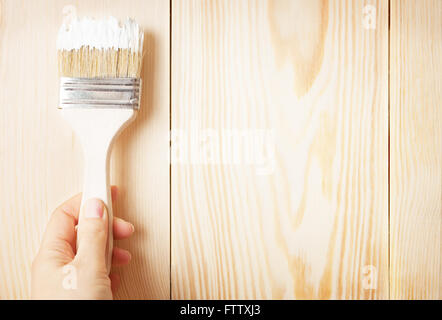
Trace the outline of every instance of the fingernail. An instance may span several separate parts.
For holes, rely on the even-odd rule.
[[[103,202],[98,199],[90,199],[86,201],[85,206],[85,216],[88,218],[102,218],[104,210],[103,203]]]
[[[132,231],[132,234],[135,230],[135,228],[133,224],[131,223],[129,223],[131,227]]]
[[[126,260],[129,261],[132,259],[132,256],[130,252],[125,250],[126,251],[121,251],[124,253],[122,254],[126,256]]]

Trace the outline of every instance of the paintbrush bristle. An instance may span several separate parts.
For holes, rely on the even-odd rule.
[[[89,18],[75,19],[68,24],[63,24],[59,30],[57,42],[59,72],[61,77],[100,78],[124,78],[129,77],[136,78],[140,78],[142,59],[142,53],[144,36],[137,23],[132,19],[128,19],[121,25],[116,18],[110,17],[104,20],[96,20]]]

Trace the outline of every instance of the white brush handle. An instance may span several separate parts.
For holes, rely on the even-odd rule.
[[[106,248],[106,253],[105,260],[108,274],[110,271],[113,249],[113,215],[111,194],[109,172],[109,167],[110,145],[104,141],[91,140],[83,142],[84,158],[84,174],[83,191],[78,225],[81,229],[82,220],[84,217],[84,205],[87,200],[93,198],[102,200],[106,206],[108,222],[108,238]]]
[[[110,272],[112,259],[113,245],[113,217],[109,173],[109,162],[112,145],[115,138],[124,127],[134,119],[136,115],[136,111],[132,109],[91,109],[74,108],[70,109],[62,109],[61,112],[65,118],[71,125],[82,143],[85,166],[84,175],[84,181],[82,201],[79,218],[78,227],[80,230],[84,216],[84,202],[89,199],[94,198],[100,199],[105,203],[108,214],[108,237],[106,255],[106,265],[108,273]],[[77,238],[77,247],[79,242]]]

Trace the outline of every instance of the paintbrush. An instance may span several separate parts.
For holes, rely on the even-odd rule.
[[[84,176],[82,201],[77,228],[81,229],[83,214],[83,205],[86,200],[93,198],[101,199],[105,204],[108,212],[109,236],[107,243],[106,257],[107,271],[110,272],[113,246],[112,228],[113,224],[112,202],[110,193],[109,164],[111,148],[116,137],[135,117],[140,106],[141,86],[140,72],[141,68],[143,41],[143,34],[135,20],[128,19],[123,23],[119,23],[117,19],[111,17],[101,20],[97,20],[88,18],[74,19],[67,24],[63,24],[59,30],[57,42],[58,62],[60,77],[60,94],[59,109],[65,119],[69,122],[82,144],[84,159]]]

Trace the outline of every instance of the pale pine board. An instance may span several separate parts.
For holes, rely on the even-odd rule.
[[[173,159],[180,156],[172,166],[171,220],[172,225],[171,278],[172,298],[181,299],[268,298],[323,298],[388,299],[388,2],[341,1],[281,1],[228,1],[172,1],[172,85],[171,108],[173,133],[172,150]],[[185,143],[190,143],[190,134],[211,128],[214,135],[225,129],[254,129],[273,130],[275,143],[274,172],[262,176],[255,166],[246,164],[192,164],[185,160]],[[363,5],[373,3],[377,9],[377,24],[373,31],[363,27]],[[363,267],[372,264],[378,273],[377,289],[366,290],[363,286]],[[214,148],[224,156],[232,155]]]
[[[167,142],[169,127],[169,1],[126,0],[42,1],[2,0],[0,4],[0,176],[0,299],[29,298],[30,268],[31,262],[38,249],[41,237],[52,210],[64,200],[81,190],[82,172],[82,160],[81,147],[73,132],[57,112],[58,82],[55,42],[57,30],[62,20],[62,8],[68,4],[75,4],[79,15],[134,17],[145,30],[145,45],[148,49],[144,61],[143,77],[144,81],[142,106],[138,117],[117,141],[112,158],[112,182],[120,186],[121,190],[115,214],[134,223],[136,231],[133,239],[122,241],[118,245],[131,251],[133,255],[133,262],[121,272],[122,282],[117,298],[148,298],[169,299],[169,184],[168,147]]]
[[[437,0],[415,1],[410,0],[404,1],[391,1],[390,67],[391,73],[390,87],[391,107],[390,194],[391,276],[391,299],[442,299],[441,229],[442,219],[442,104],[442,1]]]

